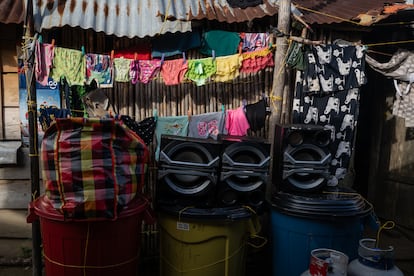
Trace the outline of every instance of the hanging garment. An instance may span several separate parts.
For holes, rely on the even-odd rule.
[[[414,90],[413,85],[408,83],[409,82],[403,82],[398,84],[398,86],[401,91],[405,91],[409,86],[410,88],[407,93],[400,96],[397,92],[395,98],[393,105],[392,114],[399,117],[404,118],[405,127],[414,127]]]
[[[266,99],[262,99],[257,102],[252,104],[247,104],[245,108],[246,110],[246,117],[249,123],[250,129],[250,130],[254,131],[258,131],[260,130],[265,126],[266,118],[270,113],[270,108],[268,104]]]
[[[69,86],[76,85],[84,85],[85,81],[86,65],[85,56],[82,52],[77,50],[69,49],[58,47],[54,47],[54,53],[53,64],[51,72],[51,77],[55,80],[60,80],[61,77],[65,77],[67,82],[68,82]]]
[[[238,54],[227,56],[221,57],[217,57],[216,60],[216,72],[213,77],[213,80],[217,82],[223,82],[230,81],[238,77],[240,73],[240,71],[239,70],[242,64],[242,56]]]
[[[224,112],[212,112],[208,113],[200,114],[196,115],[193,115],[190,117],[188,135],[189,137],[202,138],[211,138],[217,140],[218,135],[223,133],[225,114]]]
[[[270,43],[270,34],[268,33],[241,33],[240,35],[242,38],[242,51],[245,52],[249,52],[268,47]]]
[[[160,60],[139,60],[138,63],[139,68],[138,72],[138,80],[142,83],[146,84],[150,82],[151,80],[155,78],[160,71],[162,63],[162,61]]]
[[[293,41],[289,48],[288,53],[286,60],[286,64],[291,68],[303,71],[305,68],[305,52],[303,48],[304,46],[301,44]]]
[[[197,86],[201,86],[206,84],[207,81],[210,77],[216,73],[217,68],[215,59],[211,58],[205,58],[201,59],[193,59],[188,61],[188,69],[185,75],[186,78],[194,82]]]
[[[402,49],[399,49],[391,58],[387,63],[381,63],[366,55],[366,61],[370,66],[371,68],[389,78],[393,79],[395,89],[396,89],[395,101],[394,101],[392,114],[396,116],[404,118],[406,127],[414,127],[414,75],[414,52]]]
[[[140,69],[139,65],[139,61],[137,60],[131,60],[130,65],[129,75],[131,80],[132,84],[136,84],[139,80]]]
[[[180,84],[183,80],[188,69],[188,61],[183,59],[176,59],[174,60],[165,60],[162,65],[161,68],[161,75],[166,86],[167,85],[176,85]]]
[[[332,158],[330,169],[330,178],[328,181],[328,185],[334,186],[338,184],[338,181],[346,176],[349,167],[353,146],[354,133],[357,123],[359,108],[359,98],[360,88],[354,88],[347,90],[341,90],[328,95],[320,94],[310,94],[304,91],[303,71],[297,71],[295,96],[293,102],[293,123],[304,124],[322,125],[331,130],[332,134],[331,138],[332,142],[329,147]]]
[[[323,45],[311,46],[310,50],[305,55],[304,86],[303,88],[305,93],[310,93],[329,94],[336,91],[347,90],[354,88],[357,88],[366,83],[365,70],[365,50],[363,46],[333,45]]]
[[[274,64],[273,54],[269,48],[263,48],[258,50],[251,52],[242,53],[243,60],[240,72],[247,73],[255,73],[267,67],[271,67],[275,65]]]
[[[109,55],[96,54],[92,54],[88,53],[90,54],[86,54],[86,84],[90,84],[92,80],[96,81],[99,87],[104,88],[109,88],[113,87],[113,64]]]
[[[213,56],[213,50],[216,57],[220,56],[224,56],[236,54],[238,51],[238,49],[241,39],[239,34],[235,32],[224,31],[220,30],[214,30],[208,31],[202,34],[201,46],[199,50],[202,54],[209,56]]]
[[[150,117],[146,118],[139,122],[137,122],[127,115],[121,115],[120,119],[122,120],[124,124],[137,134],[144,142],[147,146],[151,144],[153,140],[154,132],[155,134],[156,122],[155,117]]]
[[[35,75],[36,79],[41,85],[45,86],[48,84],[48,80],[50,72],[52,65],[54,53],[54,46],[51,44],[40,43],[37,39],[36,41],[35,62]]]
[[[191,49],[199,48],[201,44],[201,37],[200,32],[196,31],[181,33],[168,33],[155,37],[152,41],[152,57],[155,58],[157,57],[160,58],[163,56],[168,57],[180,54],[187,51]]]
[[[151,58],[151,46],[149,43],[145,42],[145,43],[138,45],[125,49],[118,50],[114,50],[114,58],[122,58],[140,60],[150,60]]]
[[[114,64],[114,80],[117,82],[128,82],[131,80],[130,73],[130,64],[132,60],[131,59],[121,58],[114,58],[113,62]]]
[[[157,145],[155,157],[158,162],[160,151],[161,135],[164,134],[168,135],[187,136],[188,132],[189,119],[188,116],[168,116],[166,117],[159,117],[155,120],[157,121],[155,132]]]
[[[250,127],[249,123],[246,117],[245,111],[243,106],[233,110],[227,110],[226,114],[225,123],[225,128],[227,132],[228,135],[243,136],[247,135],[247,132]]]

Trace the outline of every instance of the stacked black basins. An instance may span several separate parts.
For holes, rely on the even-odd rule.
[[[169,205],[192,206],[199,208],[228,207],[235,206],[248,206],[256,210],[261,210],[264,206],[266,187],[269,182],[270,145],[263,140],[251,137],[227,136],[220,136],[218,140],[193,138],[168,135],[162,135],[161,140],[161,147],[159,159],[158,180],[156,187],[157,205]]]
[[[372,210],[372,206],[368,203],[357,193],[349,188],[337,186],[332,187],[327,185],[330,175],[332,134],[330,129],[317,125],[291,124],[291,125],[276,125],[274,146],[273,185],[274,191],[270,200],[273,254],[273,276],[280,275],[299,275],[308,268],[311,250],[319,248],[331,248],[347,254],[350,259],[357,255],[358,243],[362,235],[364,220]],[[287,252],[286,247],[290,248]]]

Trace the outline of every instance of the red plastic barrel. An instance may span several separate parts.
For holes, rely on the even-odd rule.
[[[116,220],[66,220],[61,213],[52,207],[45,196],[41,196],[29,205],[28,223],[39,217],[41,230],[46,275],[73,276],[85,276],[138,275],[138,266],[140,247],[141,226],[143,220],[149,223],[153,223],[153,217],[147,200],[139,197],[122,210]]]

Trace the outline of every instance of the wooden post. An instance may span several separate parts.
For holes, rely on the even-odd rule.
[[[29,133],[29,151],[31,171],[31,199],[34,200],[38,197],[40,192],[39,178],[39,160],[38,137],[37,108],[37,97],[34,74],[35,44],[33,16],[33,11],[32,0],[28,0],[26,8],[25,27],[25,31],[24,36],[25,46],[28,46],[28,42],[32,42],[31,47],[25,48],[25,68],[27,97],[28,115]],[[40,226],[40,221],[35,219],[32,223],[32,276],[42,276],[42,271],[41,239]]]
[[[282,106],[285,87],[288,83],[286,80],[287,74],[285,64],[285,58],[288,48],[287,36],[277,36],[276,41],[275,66],[273,80],[273,84],[270,97],[271,103],[270,105],[271,109],[271,114],[269,120],[269,133],[268,140],[271,144],[271,156],[273,156],[273,152],[274,146],[273,142],[275,134],[275,126],[277,123],[281,123]],[[290,18],[291,0],[280,0],[279,3],[278,22],[277,29],[284,34],[289,34],[290,30]],[[272,157],[270,173],[270,179],[272,179],[273,158]],[[272,183],[267,192],[270,197],[272,188],[275,183]]]

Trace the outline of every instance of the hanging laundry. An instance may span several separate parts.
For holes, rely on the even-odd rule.
[[[67,82],[68,82],[69,86],[76,85],[85,85],[85,78],[86,66],[85,55],[81,51],[77,50],[69,49],[58,47],[54,47],[54,53],[53,64],[51,72],[51,77],[55,80],[60,80],[61,77],[65,77]]]
[[[130,47],[126,49],[114,50],[114,54],[113,57],[116,58],[136,59],[137,60],[150,60],[151,58],[151,46],[149,42],[144,42],[144,43]]]
[[[113,59],[114,67],[114,80],[117,82],[127,82],[131,81],[130,72],[130,65],[132,60],[131,59],[121,58],[115,58]]]
[[[268,47],[270,44],[270,39],[271,37],[269,33],[241,33],[240,35],[242,38],[242,51],[245,52],[249,52],[257,50],[263,48]]]
[[[113,65],[111,59],[109,55],[94,54],[88,53],[90,54],[86,54],[86,83],[89,84],[92,80],[96,80],[99,87],[104,88],[108,88],[113,87]]]
[[[36,40],[35,63],[35,75],[36,79],[41,85],[45,86],[48,84],[48,80],[51,68],[52,68],[52,64],[54,55],[54,45],[50,44],[41,43],[37,40]]]
[[[304,92],[313,93],[320,93],[329,94],[336,91],[352,89],[353,88],[357,88],[366,83],[365,70],[365,50],[363,46],[324,45],[311,46],[310,51],[305,54]]]
[[[166,86],[167,85],[177,85],[181,83],[184,79],[186,73],[188,69],[188,61],[183,59],[177,59],[173,60],[165,60],[162,65],[161,68],[161,75]]]
[[[305,52],[303,44],[296,42],[292,42],[292,43],[289,48],[286,60],[286,63],[289,67],[294,69],[303,71],[305,68]]]
[[[139,60],[138,63],[139,68],[138,72],[138,80],[142,83],[146,84],[150,82],[151,80],[155,78],[160,71],[161,70],[162,60]]]
[[[355,128],[357,124],[359,109],[359,98],[360,89],[358,88],[337,91],[328,95],[320,94],[310,94],[304,91],[304,72],[297,71],[295,96],[293,102],[293,123],[304,124],[312,124],[321,125],[332,130],[332,134],[329,149],[332,155],[332,159],[330,167],[330,176],[328,180],[328,185],[332,186],[336,186],[339,180],[344,178],[347,174],[351,158],[354,140]]]
[[[243,106],[233,110],[227,110],[226,114],[225,125],[225,131],[226,129],[228,135],[243,136],[247,135],[247,132],[250,127],[249,123],[246,116],[245,111]]]
[[[160,150],[161,136],[162,134],[171,135],[183,136],[187,136],[188,132],[189,119],[188,116],[168,116],[166,117],[158,117],[155,131],[157,146],[155,154],[155,157],[158,162],[159,158]]]
[[[250,130],[254,131],[258,131],[260,130],[265,126],[266,118],[270,113],[270,108],[266,99],[262,99],[257,102],[252,104],[247,104],[245,108],[246,110],[246,117],[249,123],[250,129]]]
[[[140,69],[139,65],[139,61],[137,60],[132,60],[130,63],[129,77],[130,77],[132,84],[136,84],[139,80]]]
[[[240,72],[247,73],[255,73],[266,68],[266,67],[270,67],[274,66],[274,63],[273,54],[269,48],[264,48],[251,52],[242,53],[243,60]]]
[[[403,49],[398,49],[393,55],[389,61],[385,63],[381,63],[366,55],[366,61],[370,66],[371,68],[389,78],[393,79],[395,89],[396,89],[395,101],[394,101],[392,114],[396,116],[404,118],[406,127],[414,127],[414,75],[414,52]]]
[[[238,54],[234,54],[236,55],[225,56],[216,58],[216,72],[214,76],[213,75],[213,80],[217,82],[223,82],[230,81],[238,77],[240,73],[240,71],[239,70],[242,64],[242,60],[243,60],[242,56]]]
[[[139,122],[137,122],[127,115],[121,115],[120,118],[126,126],[137,134],[144,142],[147,146],[151,144],[153,140],[153,138],[155,131],[156,125],[156,121],[155,117],[149,117]]]
[[[216,63],[215,59],[211,58],[205,58],[201,59],[196,59],[188,60],[188,69],[185,75],[186,78],[194,82],[197,86],[201,86],[206,84],[207,80],[216,73],[217,69]]]
[[[219,30],[214,30],[208,31],[202,34],[201,46],[199,49],[200,53],[209,56],[213,56],[213,50],[216,57],[220,56],[224,56],[236,54],[238,52],[238,48],[241,40],[239,33]]]
[[[153,58],[160,58],[163,56],[168,57],[180,54],[187,51],[191,49],[199,48],[201,45],[201,35],[199,31],[195,30],[191,32],[179,33],[168,33],[155,37],[152,41],[152,54],[151,52]]]
[[[211,112],[209,113],[195,115],[190,116],[188,135],[189,137],[202,138],[211,138],[217,140],[218,134],[223,134],[223,130],[225,119],[225,112]]]

